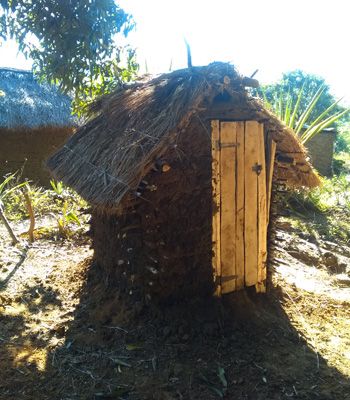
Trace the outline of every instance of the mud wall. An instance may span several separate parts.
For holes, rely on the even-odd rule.
[[[321,175],[329,177],[333,174],[332,166],[334,147],[335,138],[336,134],[334,131],[324,131],[319,134],[315,136],[310,140],[306,144],[307,149],[311,159],[312,164]]]
[[[177,144],[161,158],[170,166],[170,170],[163,172],[155,168],[144,179],[138,190],[139,197],[126,199],[123,205],[124,211],[121,216],[102,214],[98,211],[93,212],[91,226],[95,260],[102,268],[103,278],[110,284],[110,288],[117,287],[137,297],[168,302],[182,300],[190,297],[210,294],[213,290],[211,242],[212,201],[211,192],[211,153],[210,136],[199,122],[192,124],[188,131],[180,135]]]
[[[46,127],[32,130],[0,129],[0,176],[17,171],[22,171],[22,177],[27,178],[37,183],[44,185],[49,185],[50,174],[45,165],[46,159],[59,147],[65,142],[72,133],[72,128],[65,127],[63,128]]]

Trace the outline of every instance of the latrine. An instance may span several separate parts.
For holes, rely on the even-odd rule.
[[[53,155],[48,164],[54,176],[73,188],[91,204],[91,233],[94,251],[94,264],[100,266],[101,278],[108,282],[108,287],[142,299],[165,301],[173,301],[190,297],[229,293],[252,285],[260,292],[264,292],[267,269],[267,232],[272,182],[277,181],[291,188],[318,186],[319,179],[309,163],[305,150],[294,133],[249,94],[249,87],[258,85],[256,81],[239,75],[231,64],[214,63],[207,66],[185,69],[143,80],[121,88],[97,100],[90,110],[90,120]]]

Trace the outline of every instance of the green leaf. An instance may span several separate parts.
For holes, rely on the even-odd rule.
[[[310,127],[319,123],[325,116],[329,114],[329,112],[333,110],[343,98],[340,98],[334,102],[323,112],[310,124]]]
[[[341,118],[345,115],[350,112],[350,109],[347,109],[343,111],[329,117],[325,120],[316,125],[311,128],[307,129],[301,136],[301,140],[303,144],[304,144],[318,133],[325,129]]]
[[[227,381],[225,376],[225,372],[224,368],[220,367],[218,367],[218,376],[224,388],[227,388]]]
[[[77,216],[73,211],[68,211],[70,212],[66,213],[66,220],[69,222],[74,222],[78,224],[79,225],[81,225],[79,218]]]
[[[283,118],[283,90],[281,87],[279,97],[278,110],[277,112],[280,119],[282,120]]]
[[[20,188],[26,185],[28,183],[24,182],[19,184],[17,184],[13,186],[9,186],[11,181],[12,181],[15,179],[16,175],[16,173],[15,173],[6,177],[3,182],[0,183],[0,197],[2,200],[10,194],[16,191]]]
[[[50,180],[50,184],[54,192],[58,195],[62,195],[64,189],[63,182],[61,181]]]
[[[296,124],[295,129],[294,129],[296,134],[299,134],[301,130],[302,130],[310,115],[326,87],[323,84],[317,91],[311,101],[306,108],[300,118]]]
[[[291,118],[292,106],[292,97],[290,93],[288,91],[287,98],[283,120],[286,125],[289,126],[290,118]]]
[[[211,385],[207,385],[209,389],[219,396],[220,398],[224,398],[224,394],[225,394],[223,390]]]
[[[139,350],[143,348],[142,344],[134,343],[135,344],[129,343],[131,344],[126,344],[126,346],[125,346],[128,351],[132,351]]]
[[[129,368],[133,367],[132,366],[132,365],[118,358],[111,358],[112,360],[115,364]]]

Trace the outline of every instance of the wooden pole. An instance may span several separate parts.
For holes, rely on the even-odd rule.
[[[266,169],[265,150],[264,129],[263,124],[259,124],[257,143],[258,149],[258,164],[261,165],[261,172],[258,176],[258,281],[256,285],[256,291],[262,293],[266,292],[266,288],[265,284],[266,278],[267,244],[267,204],[266,181]]]
[[[244,174],[245,186],[245,214],[244,218],[245,222],[244,230],[245,250],[245,286],[254,286],[258,280],[258,222],[258,177],[257,170],[254,169],[259,159],[258,152],[257,140],[259,136],[259,123],[255,121],[245,121],[245,168]]]
[[[221,239],[221,190],[220,159],[220,152],[219,148],[220,140],[220,126],[218,120],[214,120],[211,122],[212,134],[212,190],[213,198],[212,233],[212,237],[213,267],[215,272],[216,290],[216,295],[221,297],[221,247],[220,243]]]
[[[243,121],[239,122],[236,122],[237,126],[237,146],[236,169],[236,272],[237,276],[236,283],[236,290],[243,289],[245,284],[245,255],[244,232],[244,217],[245,213],[244,206],[244,194],[245,188],[244,179],[245,167],[244,158],[245,136],[245,125]]]
[[[222,294],[229,293],[236,290],[236,280],[237,276],[236,271],[236,159],[237,137],[237,124],[234,122],[220,122],[220,146],[221,150],[220,159],[221,196],[221,251],[221,278]]]
[[[269,224],[270,210],[271,196],[272,186],[273,174],[275,157],[276,149],[276,142],[272,140],[270,144],[269,145],[269,151],[267,163],[267,177],[266,175],[267,181],[267,225]]]
[[[30,243],[33,243],[34,241],[34,236],[35,220],[35,216],[33,210],[32,203],[30,198],[28,189],[24,190],[23,191],[23,195],[26,203],[26,207],[29,215],[30,221],[30,225],[28,230],[28,234]]]

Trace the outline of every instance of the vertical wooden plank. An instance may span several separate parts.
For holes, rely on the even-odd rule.
[[[275,157],[276,151],[276,142],[272,140],[271,141],[269,148],[267,163],[267,225],[269,224],[270,210],[271,197],[272,185],[273,174]]]
[[[259,124],[255,121],[245,121],[245,171],[244,175],[245,181],[245,227],[244,231],[245,245],[245,282],[246,286],[251,286],[256,284],[258,280],[258,235],[257,222],[258,218],[257,195],[257,174],[255,170],[258,163],[258,150],[257,143],[259,132]]]
[[[236,290],[236,250],[235,246],[236,238],[236,123],[232,122],[220,122],[220,138],[221,148],[220,161],[221,183],[221,236],[220,240],[221,244],[221,281],[222,293],[229,293]]]
[[[221,276],[220,230],[220,210],[221,202],[220,198],[221,194],[220,183],[220,150],[219,146],[220,140],[220,125],[218,120],[211,121],[212,135],[212,197],[213,201],[212,214],[212,262],[214,273],[214,280],[217,284],[216,291],[216,295],[221,296],[221,286],[219,280]]]
[[[259,124],[257,143],[258,151],[258,165],[260,166],[261,170],[258,176],[258,281],[256,285],[256,292],[265,292],[266,290],[265,284],[266,276],[267,247],[267,204],[266,181],[266,173],[265,150],[264,129],[263,124]]]
[[[237,146],[236,169],[236,273],[237,277],[236,282],[236,290],[242,289],[244,286],[245,276],[245,261],[244,228],[244,173],[245,169],[244,158],[244,122],[237,122]]]

